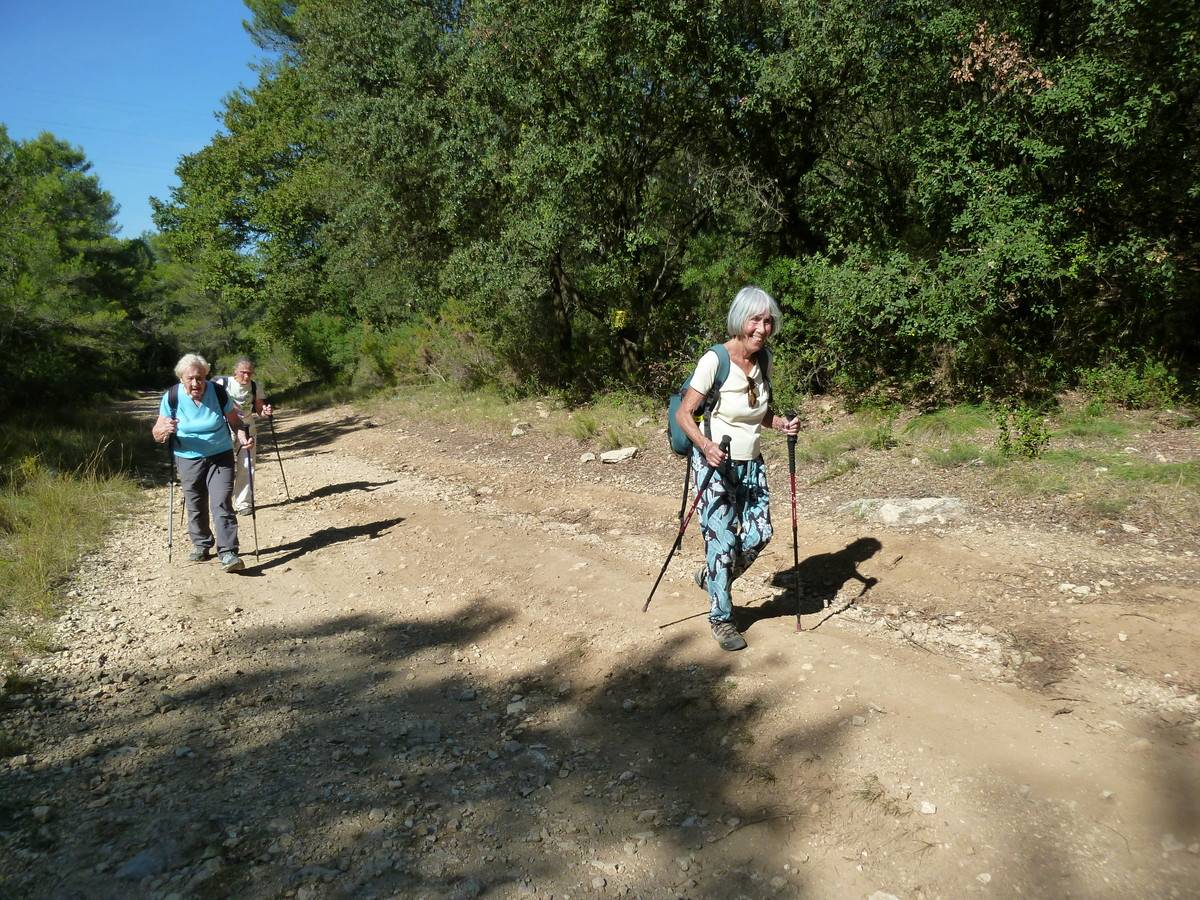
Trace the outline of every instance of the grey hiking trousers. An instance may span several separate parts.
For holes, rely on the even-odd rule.
[[[237,552],[239,548],[237,520],[233,507],[234,453],[230,450],[207,457],[197,458],[175,457],[187,513],[189,538],[195,548],[210,550],[214,545],[213,531],[210,527],[210,510],[216,533],[215,543],[218,554],[227,551]]]

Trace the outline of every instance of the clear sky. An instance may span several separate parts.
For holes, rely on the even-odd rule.
[[[31,139],[44,130],[83,149],[103,185],[119,204],[120,237],[131,238],[153,228],[148,197],[168,198],[179,156],[201,149],[221,127],[215,116],[225,95],[239,87],[255,85],[258,76],[248,66],[263,57],[240,23],[250,15],[240,0],[0,0],[0,120],[15,140]]]

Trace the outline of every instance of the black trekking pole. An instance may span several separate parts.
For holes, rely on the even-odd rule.
[[[170,471],[168,515],[168,562],[172,562],[173,540],[173,507],[175,488],[175,479],[176,473],[173,449],[174,443],[174,434],[170,434],[167,441],[168,459]]]
[[[686,458],[685,477],[680,509],[677,515],[677,519],[682,520],[687,507],[687,501],[690,489],[692,465],[691,464],[691,454],[689,453]]]
[[[283,482],[285,489],[285,494],[288,501],[291,499],[287,484],[281,457],[278,445],[277,436],[274,427],[273,421],[274,415],[267,417],[270,425],[274,446],[275,448]]]
[[[797,435],[789,434],[787,438],[790,487],[792,534],[793,554],[794,563],[793,574],[794,583],[793,588],[797,607],[796,618],[796,632],[802,631],[801,614],[801,602],[800,579],[798,557],[796,490],[796,455]],[[790,421],[796,417],[795,412],[787,412],[785,417]]]
[[[680,547],[687,527],[713,475],[720,469],[725,469],[724,463],[719,467],[710,467],[703,479],[687,515],[682,521],[673,545],[643,606],[643,612],[647,611],[654,593],[662,579],[673,556]],[[730,438],[727,434],[721,441],[720,448],[727,458],[730,450]]]
[[[252,524],[252,528],[255,546],[255,555],[256,563],[260,562],[259,555],[259,546],[257,534],[253,457],[250,447],[245,447],[248,483],[250,494],[250,505]],[[249,434],[248,427],[245,433]]]

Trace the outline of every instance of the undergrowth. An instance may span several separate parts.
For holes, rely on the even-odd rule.
[[[24,412],[19,422],[6,424],[0,448],[0,669],[9,669],[18,657],[44,646],[44,621],[57,612],[61,601],[58,591],[81,556],[99,545],[111,525],[133,505],[138,490],[128,471],[149,442],[140,424],[129,417],[93,413],[65,414],[56,411],[52,426],[44,424],[48,416]]]

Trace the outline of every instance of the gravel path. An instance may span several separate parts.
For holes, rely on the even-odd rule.
[[[1199,567],[1186,537],[1152,545],[1139,534],[1093,535],[973,503],[947,521],[885,523],[838,509],[849,499],[895,495],[866,480],[804,493],[799,537],[806,632],[796,634],[789,523],[735,593],[750,649],[723,655],[706,632],[704,598],[689,580],[701,552],[692,533],[645,616],[639,609],[673,537],[678,469],[665,454],[645,453],[618,467],[579,462],[579,447],[534,428],[513,438],[337,408],[280,423],[291,501],[265,458],[260,460],[259,555],[240,576],[164,555],[166,488],[147,490],[144,509],[80,568],[56,651],[31,661],[3,703],[4,726],[22,745],[0,768],[0,895],[7,897],[865,897],[1194,897],[1200,880]],[[254,549],[249,521],[242,520],[243,551]]]

